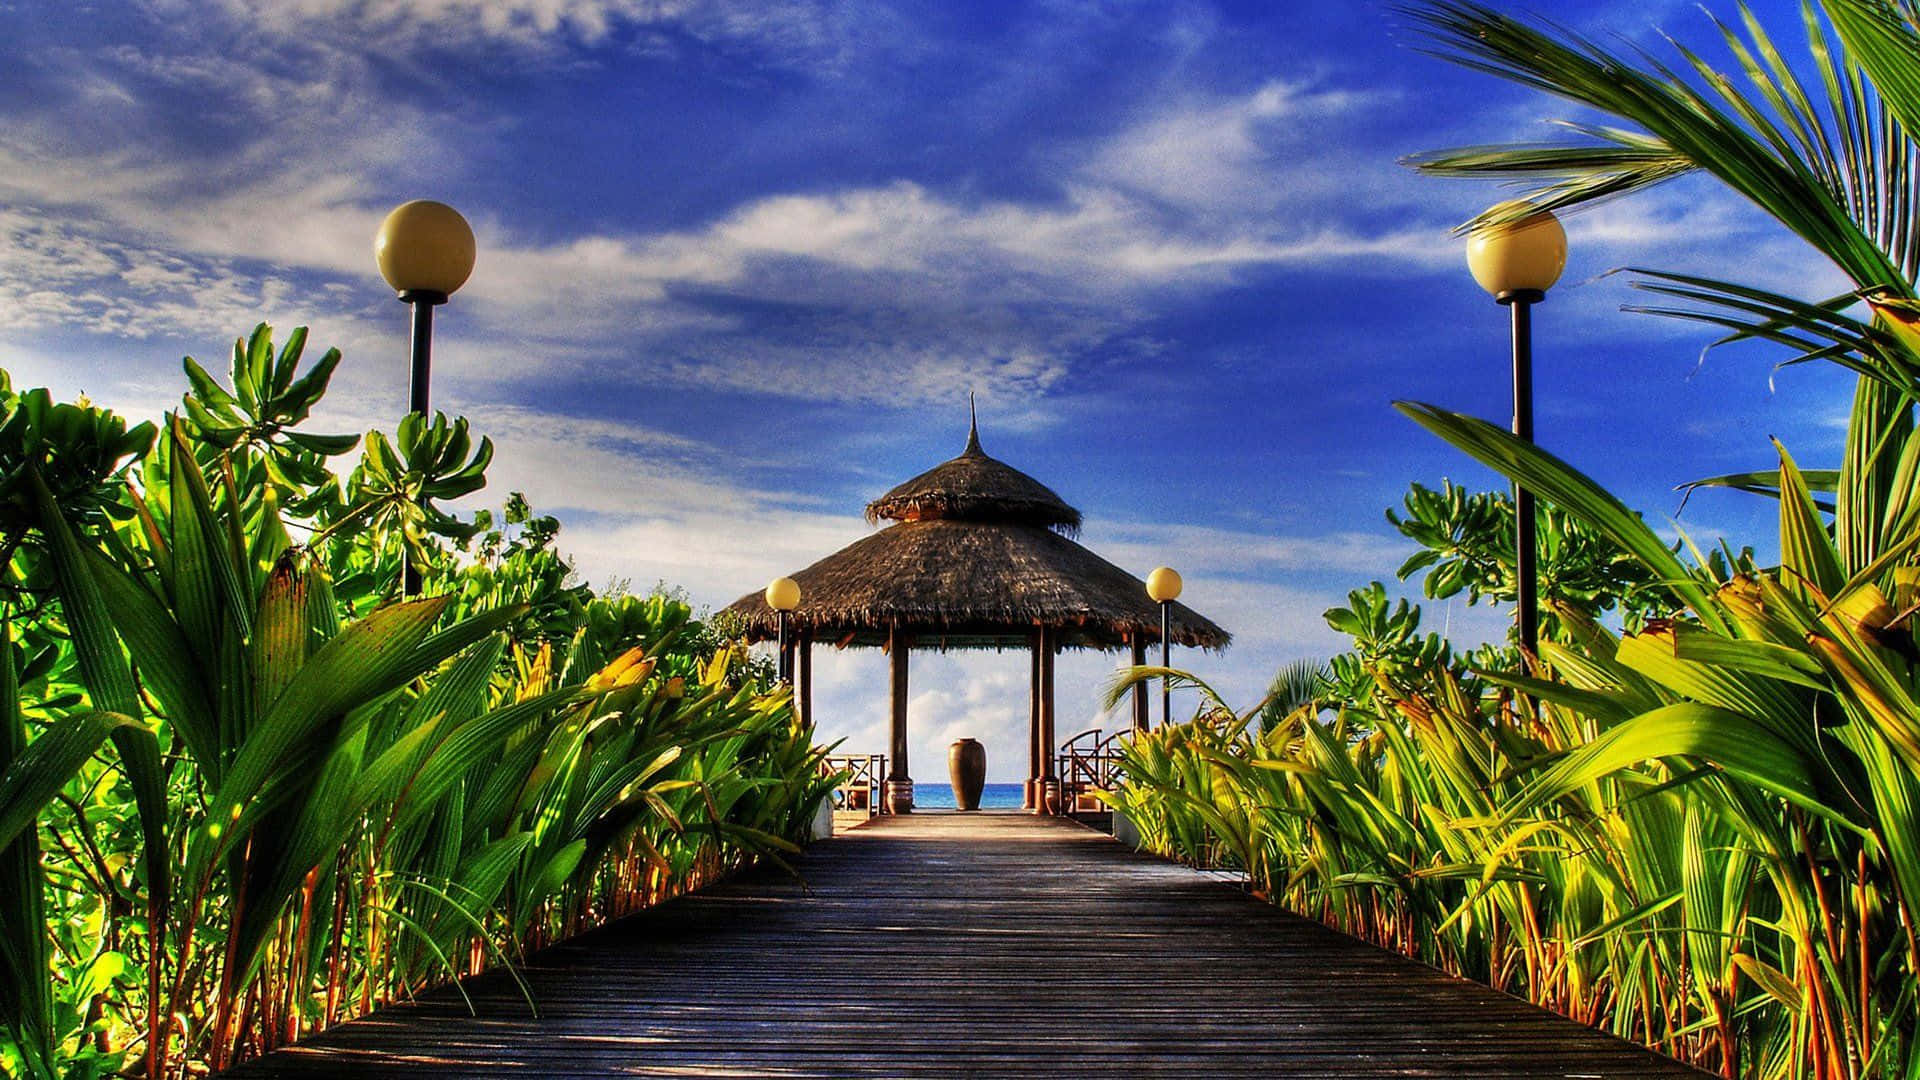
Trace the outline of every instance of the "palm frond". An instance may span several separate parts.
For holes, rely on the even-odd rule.
[[[1832,49],[1817,19],[1808,20],[1809,52],[1826,94],[1816,101],[1756,20],[1744,18],[1744,33],[1720,27],[1736,70],[1724,71],[1676,43],[1681,63],[1671,66],[1639,48],[1620,53],[1552,24],[1515,19],[1481,4],[1447,1],[1402,10],[1435,55],[1598,111],[1627,130],[1580,122],[1570,126],[1585,142],[1474,147],[1414,155],[1408,163],[1428,173],[1537,182],[1527,197],[1548,210],[1565,210],[1647,188],[1688,172],[1710,173],[1832,259],[1857,285],[1909,291],[1915,254],[1904,178],[1912,176],[1915,151],[1896,112]]]

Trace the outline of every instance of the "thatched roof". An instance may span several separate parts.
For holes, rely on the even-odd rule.
[[[1159,640],[1159,608],[1146,594],[1144,582],[1063,535],[1032,525],[939,519],[902,522],[883,529],[791,575],[801,587],[802,601],[789,618],[793,629],[809,631],[815,641],[837,645],[884,644],[890,623],[915,637],[918,647],[972,648],[1022,646],[1038,624],[1058,628],[1067,647],[1120,648],[1134,635],[1152,643]],[[1231,635],[1177,601],[1170,611],[1170,639],[1181,646],[1224,648]],[[760,592],[743,597],[726,610],[745,616],[755,641],[774,637],[777,619]]]
[[[1116,650],[1132,640],[1159,641],[1160,607],[1147,597],[1144,582],[1070,539],[1081,515],[1038,481],[983,453],[975,426],[961,455],[898,486],[867,507],[869,521],[892,519],[897,522],[791,575],[801,587],[802,600],[789,619],[792,629],[809,632],[814,641],[842,646],[884,644],[891,625],[912,636],[921,648],[996,648],[1024,646],[1038,625],[1057,629],[1065,646]],[[1227,631],[1177,602],[1170,609],[1169,637],[1177,645],[1219,649],[1231,640]],[[725,610],[745,618],[750,640],[775,637],[777,619],[760,592],[742,597]]]
[[[885,519],[908,521],[945,519],[1018,523],[1056,529],[1073,536],[1082,524],[1079,511],[1065,503],[1057,494],[1028,475],[983,453],[974,423],[962,454],[901,484],[867,505],[866,516],[870,524]]]

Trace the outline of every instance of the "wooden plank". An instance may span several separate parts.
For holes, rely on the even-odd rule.
[[[239,1077],[586,1077],[650,1075],[854,1076],[1055,1075],[1648,1077],[1705,1075],[1611,1037],[1282,912],[1211,876],[1136,854],[1070,821],[1015,813],[925,813],[877,819],[806,852],[798,879],[762,870],[532,955],[522,972],[540,1006],[536,1016],[511,980],[496,972],[466,981],[474,1014],[451,988],[342,1026],[231,1073]]]

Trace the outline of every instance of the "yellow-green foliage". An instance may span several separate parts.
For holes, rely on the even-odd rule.
[[[1731,1076],[1909,1076],[1920,1064],[1916,1019],[1915,901],[1920,899],[1920,655],[1909,616],[1920,593],[1920,574],[1904,564],[1918,541],[1911,533],[1851,568],[1815,509],[1791,460],[1781,455],[1783,565],[1724,576],[1676,562],[1643,525],[1572,469],[1483,422],[1421,407],[1421,422],[1563,506],[1578,506],[1624,549],[1648,552],[1691,607],[1621,639],[1590,623],[1578,626],[1579,645],[1548,642],[1532,674],[1478,673],[1507,690],[1483,699],[1465,690],[1448,665],[1375,673],[1388,711],[1323,716],[1308,705],[1257,738],[1223,712],[1136,738],[1125,752],[1126,785],[1113,799],[1154,849],[1190,860],[1240,865],[1274,902]]]
[[[1670,58],[1585,38],[1469,0],[1423,0],[1405,14],[1435,53],[1578,106],[1565,136],[1539,143],[1440,150],[1413,159],[1431,173],[1520,182],[1535,205],[1562,212],[1694,173],[1747,201],[1812,248],[1815,264],[1846,276],[1849,292],[1808,298],[1694,274],[1636,271],[1658,314],[1700,321],[1733,341],[1768,341],[1789,351],[1781,363],[1832,362],[1859,376],[1838,468],[1803,472],[1780,446],[1765,469],[1701,481],[1777,498],[1779,566],[1682,557],[1606,490],[1497,426],[1422,404],[1402,403],[1406,415],[1605,538],[1673,607],[1620,639],[1575,618],[1525,671],[1477,671],[1474,691],[1446,664],[1371,671],[1380,689],[1364,715],[1299,715],[1256,743],[1203,728],[1155,734],[1131,750],[1132,788],[1118,796],[1156,844],[1189,858],[1233,857],[1274,900],[1734,1076],[1920,1076],[1916,973],[1920,968],[1920,645],[1912,625],[1920,586],[1920,441],[1913,418],[1920,367],[1915,132],[1920,130],[1920,36],[1911,5],[1890,0],[1814,0],[1792,24],[1806,48],[1790,56],[1752,13],[1713,27],[1711,46],[1674,46]]]
[[[568,569],[539,540],[477,568],[430,541],[407,544],[427,584],[425,599],[394,599],[396,544],[364,510],[326,497],[338,480],[273,420],[209,434],[176,417],[131,485],[112,478],[148,446],[72,405],[30,413],[0,392],[10,422],[0,452],[17,466],[0,601],[19,647],[0,637],[0,1073],[26,1077],[95,1075],[125,1069],[157,1078],[220,1068],[316,1029],[693,888],[750,860],[794,851],[830,781],[787,693],[744,667],[673,599],[600,598],[564,584]],[[278,418],[266,395],[316,396],[323,387],[294,379],[299,334],[276,365],[264,326],[236,348],[234,409]],[[100,434],[57,489],[42,481],[43,429]],[[292,543],[283,504],[360,528],[314,531],[306,546]],[[351,602],[337,596],[333,568],[358,581]],[[195,392],[216,401],[218,389],[199,371]]]

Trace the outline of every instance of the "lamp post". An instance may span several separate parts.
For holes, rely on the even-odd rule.
[[[1468,236],[1467,257],[1472,276],[1498,303],[1510,307],[1513,380],[1513,434],[1529,443],[1533,442],[1531,309],[1558,280],[1564,268],[1567,251],[1565,231],[1554,214],[1540,209],[1529,213],[1527,203],[1507,203],[1494,209],[1504,221],[1477,227]],[[1515,483],[1517,616],[1520,642],[1527,654],[1537,654],[1538,636],[1537,557],[1533,493]]]
[[[1152,571],[1147,578],[1146,589],[1149,597],[1159,605],[1161,622],[1160,637],[1162,648],[1162,668],[1170,668],[1170,608],[1173,601],[1180,595],[1183,583],[1179,574],[1171,568],[1163,566]],[[1170,725],[1170,679],[1164,674],[1162,679],[1163,727]]]
[[[376,234],[374,246],[375,260],[385,280],[411,309],[410,413],[428,413],[433,307],[443,303],[467,281],[475,263],[476,247],[471,227],[457,211],[441,202],[414,199],[389,212]],[[420,590],[419,570],[409,558],[403,566],[403,595],[412,596]]]
[[[777,616],[778,667],[780,680],[791,684],[793,675],[788,647],[788,631],[789,615],[799,604],[801,597],[801,588],[791,577],[780,577],[771,582],[765,590],[765,599]]]

